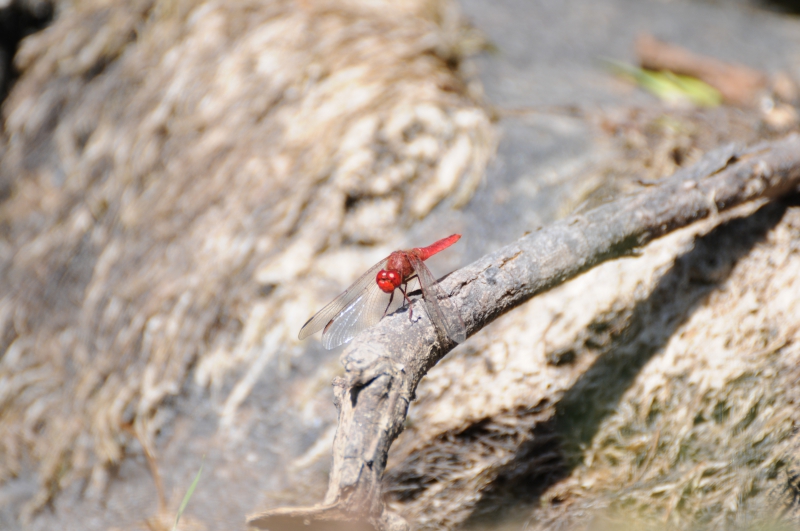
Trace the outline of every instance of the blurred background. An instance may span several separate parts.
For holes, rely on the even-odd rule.
[[[269,508],[320,503],[326,490],[336,418],[329,381],[342,372],[337,351],[322,350],[318,337],[297,341],[301,325],[369,267],[395,249],[422,246],[456,232],[461,242],[428,262],[439,277],[550,222],[644,188],[721,146],[754,144],[799,130],[800,20],[794,3],[747,0],[498,0],[248,0],[232,2],[189,0],[0,0],[0,95],[3,99],[0,145],[0,529],[171,530],[183,494],[204,467],[179,529],[245,529],[245,515]],[[800,492],[800,302],[800,210],[795,197],[688,228],[649,245],[642,257],[608,263],[504,316],[452,352],[423,382],[387,469],[386,502],[419,529],[728,528],[796,522]]]

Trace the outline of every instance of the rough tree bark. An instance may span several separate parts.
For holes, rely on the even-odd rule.
[[[575,215],[537,231],[449,275],[441,285],[459,305],[470,336],[507,311],[605,261],[635,253],[636,249],[659,237],[717,213],[751,201],[772,199],[790,193],[800,185],[800,136],[793,135],[778,142],[765,143],[742,151],[730,145],[707,154],[699,163],[632,196],[624,197],[583,214]],[[333,382],[340,421],[333,448],[333,461],[328,491],[322,504],[308,508],[282,508],[251,516],[247,522],[256,528],[293,529],[298,523],[330,529],[333,521],[348,521],[350,530],[355,522],[384,531],[408,529],[408,525],[401,517],[384,510],[381,494],[381,481],[391,444],[401,431],[416,387],[426,373],[456,345],[438,333],[425,315],[411,323],[403,311],[387,318],[355,339],[341,355],[346,374]]]

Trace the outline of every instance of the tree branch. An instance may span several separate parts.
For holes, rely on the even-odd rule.
[[[457,271],[440,282],[459,306],[470,336],[507,311],[605,261],[630,254],[652,240],[711,215],[754,200],[782,196],[795,190],[800,183],[800,136],[793,135],[782,140],[738,151],[731,145],[710,153],[690,169],[681,171],[636,195],[624,197],[584,214],[572,216],[533,233]],[[333,447],[333,462],[328,491],[322,505],[308,508],[283,508],[251,516],[248,525],[272,530],[291,529],[304,521],[330,530],[333,521],[345,521],[349,530],[355,524],[384,531],[408,530],[408,525],[401,517],[384,510],[380,486],[390,446],[401,430],[416,387],[424,375],[456,345],[438,333],[425,314],[411,322],[405,312],[398,312],[356,338],[341,355],[346,375],[333,381],[340,422]]]

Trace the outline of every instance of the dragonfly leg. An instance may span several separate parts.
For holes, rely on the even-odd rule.
[[[395,292],[393,291],[392,290],[389,301],[385,310],[382,318],[385,317],[392,303]]]
[[[399,288],[403,294],[404,297],[408,304],[409,310],[409,319],[412,320],[413,312],[413,305],[411,300],[408,296],[406,291],[407,289],[407,282],[402,285],[404,286]]]
[[[412,302],[407,295],[407,289],[408,284],[411,280],[418,279],[418,276],[415,272],[414,274],[406,278],[404,284],[405,289],[401,290],[405,298],[408,303],[409,311],[409,318],[411,319],[413,315],[413,307]]]

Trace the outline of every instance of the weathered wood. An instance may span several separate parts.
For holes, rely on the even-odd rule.
[[[442,287],[456,299],[470,336],[507,311],[605,261],[633,253],[638,248],[663,235],[720,212],[754,200],[775,198],[795,190],[800,182],[800,136],[794,135],[782,140],[741,151],[729,146],[708,154],[699,163],[635,195],[624,197],[584,214],[572,216],[529,235],[457,271],[442,281]],[[275,531],[298,521],[359,520],[381,530],[407,529],[407,524],[397,516],[384,511],[380,488],[389,448],[402,429],[410,402],[421,378],[456,345],[438,334],[425,315],[412,323],[401,311],[355,339],[341,356],[347,374],[334,382],[340,422],[334,443],[332,472],[324,505],[311,508],[283,509],[252,516],[248,524]]]

